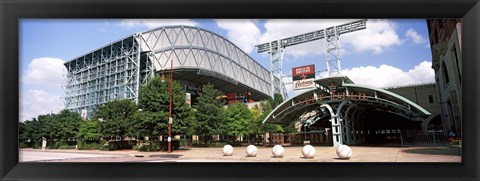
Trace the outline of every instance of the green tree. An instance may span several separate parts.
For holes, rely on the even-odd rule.
[[[254,129],[253,120],[252,114],[246,105],[242,103],[234,103],[236,104],[229,105],[226,112],[227,128],[227,133],[228,135],[237,136],[242,136],[250,134],[254,132],[253,129]],[[235,142],[235,137],[234,140]]]
[[[262,133],[264,131],[261,128],[263,119],[261,118],[263,117],[261,109],[260,110],[259,106],[255,106],[250,110],[252,117],[252,124],[254,125],[252,129],[253,133],[257,135]]]
[[[274,109],[283,102],[283,98],[281,94],[277,93],[275,93],[274,96],[273,100],[272,98],[268,98],[268,102],[269,102],[272,109],[272,110]]]
[[[56,120],[55,119],[55,115],[53,114],[47,114],[45,115],[39,115],[38,118],[38,131],[37,133],[40,138],[40,139],[44,138],[49,141],[57,140],[60,139],[60,133],[62,128],[60,127],[60,123]]]
[[[88,140],[97,140],[102,137],[99,120],[95,119],[91,119],[93,120],[87,120],[82,122],[80,125],[78,132],[76,136],[81,139]]]
[[[275,124],[265,123],[261,123],[260,128],[261,132],[265,133],[266,132],[275,133],[284,132],[283,128],[281,125]],[[271,113],[273,109],[272,105],[273,101],[269,100],[265,101],[261,101],[261,106],[260,106],[262,114],[261,118],[261,122]],[[279,94],[274,94],[277,95],[281,95]]]
[[[196,111],[195,112],[196,125],[195,128],[195,133],[199,135],[203,135],[205,138],[205,145],[208,141],[208,136],[215,134],[223,133],[221,131],[226,129],[225,117],[224,102],[221,100],[217,99],[217,97],[223,95],[223,93],[215,88],[210,83],[203,86],[202,91],[199,97],[197,97],[197,103],[194,107]]]
[[[298,131],[296,127],[295,126],[297,122],[293,122],[287,125],[283,125],[282,127],[284,131],[284,133],[298,133]]]
[[[170,101],[169,88],[169,81],[168,77],[162,83],[161,76],[155,76],[140,88],[139,107],[141,110],[134,116],[138,124],[130,126],[133,128],[137,127],[140,131],[134,133],[140,135],[155,137],[162,135],[166,135],[168,132],[168,121]],[[173,81],[172,86],[172,116],[173,120],[172,125],[172,134],[182,134],[191,135],[192,133],[194,120],[192,111],[186,102],[186,95],[181,85],[177,81]]]
[[[66,110],[62,110],[60,113],[53,115],[52,122],[52,126],[60,128],[58,132],[54,133],[50,134],[52,135],[56,135],[54,136],[59,139],[64,140],[75,138],[77,134],[82,121],[80,114]]]
[[[168,112],[163,111],[155,112],[142,111],[144,110],[137,112],[134,116],[134,118],[138,124],[134,125],[131,125],[131,130],[139,130],[131,133],[133,133],[132,135],[139,137],[140,136],[148,136],[152,138],[156,137],[157,138],[162,135],[163,135],[167,134],[168,124]]]
[[[25,142],[23,141],[28,140],[28,138],[27,134],[29,134],[25,131],[26,127],[26,124],[23,122],[19,122],[18,126],[19,134],[18,138],[20,142]]]
[[[114,100],[107,103],[94,112],[94,118],[102,120],[100,127],[101,131],[104,136],[118,136],[122,139],[127,133],[129,128],[129,124],[133,119],[134,114],[137,110],[137,106],[131,101],[127,99],[122,100]]]
[[[295,127],[295,123],[292,123],[288,125],[264,124],[263,129],[264,127],[264,131],[269,132],[273,132],[292,133],[296,133],[298,132]],[[281,94],[276,93],[275,92],[273,100],[272,98],[269,98],[265,104],[266,108],[264,114],[265,112],[264,116],[264,120],[269,113],[283,102],[283,98],[281,95]]]
[[[81,122],[81,118],[79,114],[68,110],[63,110],[57,114],[50,114],[40,115],[37,117],[19,124],[19,139],[22,141],[28,141],[28,140],[39,143],[45,138],[48,141],[59,141],[71,139],[75,139],[77,135]]]
[[[255,106],[254,108],[250,109],[250,111],[252,114],[253,124],[254,126],[252,130],[254,133],[257,139],[257,143],[259,144],[260,142],[259,135],[265,134],[267,132],[276,132],[279,130],[275,129],[279,127],[281,130],[279,131],[283,131],[280,125],[270,124],[264,124],[262,123],[267,114],[266,115],[264,111],[262,105],[265,104],[270,104],[266,101],[262,101],[260,105],[261,106]]]
[[[31,121],[29,120],[22,122],[19,123],[19,140],[22,140],[20,141],[25,142],[29,140],[33,142],[38,142],[42,139],[40,131],[41,130],[41,126],[39,122],[36,118],[33,118]]]

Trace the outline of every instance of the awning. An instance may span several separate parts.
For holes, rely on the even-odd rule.
[[[320,79],[315,80],[316,88],[309,89],[300,94],[285,101],[275,108],[263,121],[263,123],[268,123],[281,124],[285,125],[300,120],[310,119],[315,116],[320,116],[319,114],[325,111],[320,108],[324,103],[336,109],[342,109],[338,112],[345,114],[348,108],[354,106],[358,108],[362,107],[369,110],[379,110],[388,112],[402,116],[412,120],[418,120],[430,116],[429,112],[415,103],[397,94],[383,89],[367,86],[354,84],[347,76],[339,76]]]

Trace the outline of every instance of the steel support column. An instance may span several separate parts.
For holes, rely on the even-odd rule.
[[[342,133],[342,127],[341,123],[342,119],[334,113],[334,111],[330,105],[326,104],[323,104],[319,107],[323,107],[327,108],[331,116],[330,121],[332,125],[332,134],[333,146],[336,147],[337,147],[343,144]]]
[[[354,126],[354,120],[352,118],[351,114],[349,114],[352,108],[356,107],[356,104],[351,104],[347,109],[344,116],[347,121],[346,122],[347,126],[348,125],[347,131],[349,135],[350,133],[349,141],[350,139],[349,144],[357,144],[357,135],[355,133],[356,130]]]
[[[339,36],[337,31],[337,27],[333,27],[325,29],[326,35],[325,42],[326,40],[326,56],[327,72],[330,78],[331,77],[336,76],[340,74],[341,69],[340,65],[340,61]]]
[[[272,98],[274,97],[275,89],[275,79],[278,78],[279,80],[278,86],[279,88],[279,92],[284,100],[287,96],[286,95],[286,91],[283,84],[282,77],[283,61],[284,47],[281,46],[280,40],[277,41],[279,42],[275,42],[278,47],[274,48],[275,44],[271,43],[270,47],[270,51],[268,52],[270,55],[270,67],[271,87],[272,88],[271,93]]]

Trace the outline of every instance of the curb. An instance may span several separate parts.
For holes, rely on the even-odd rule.
[[[150,155],[140,154],[131,154],[128,156],[135,157],[150,157]]]

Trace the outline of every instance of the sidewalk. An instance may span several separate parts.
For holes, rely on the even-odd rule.
[[[316,152],[314,159],[304,159],[301,151],[303,147],[299,146],[285,147],[284,158],[274,158],[271,153],[272,147],[268,147],[258,146],[257,157],[246,157],[246,146],[241,147],[234,147],[234,152],[232,156],[223,156],[222,148],[194,148],[175,150],[171,153],[163,152],[140,152],[133,150],[105,151],[93,150],[46,150],[45,152],[83,153],[89,154],[121,155],[130,156],[135,162],[135,158],[139,161],[162,159],[206,160],[217,161],[222,160],[226,161],[255,162],[461,162],[461,148],[432,147],[412,147],[408,148],[392,147],[378,147],[352,146],[353,153],[351,158],[347,160],[337,158],[335,148],[331,147],[327,147],[315,146]],[[42,149],[21,149],[27,151],[37,151],[42,152]],[[115,158],[110,161],[115,162]]]

